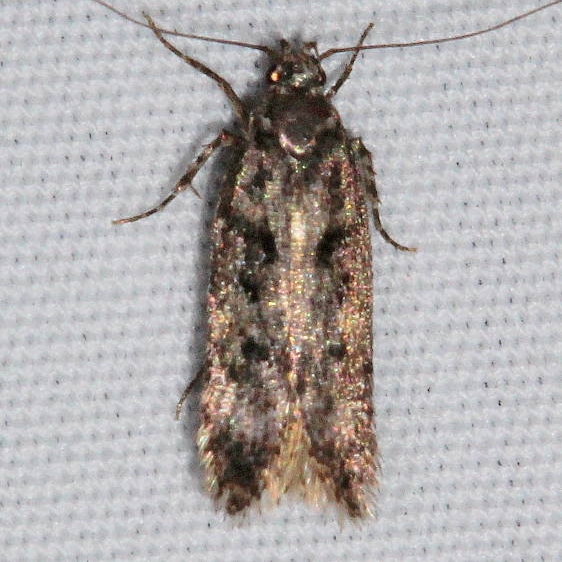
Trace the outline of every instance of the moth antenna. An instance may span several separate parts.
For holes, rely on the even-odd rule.
[[[155,27],[156,30],[161,33],[174,36],[188,38],[203,41],[247,48],[261,51],[271,55],[275,52],[267,46],[232,40],[220,39],[200,35],[185,33],[158,27]],[[152,29],[150,25],[144,21],[136,19],[124,12],[119,10],[103,0],[91,0],[94,2],[117,14],[124,19],[145,28]]]
[[[319,61],[338,53],[362,50],[409,47],[416,46],[436,44],[460,40],[469,38],[495,31],[553,6],[561,3],[562,0],[556,0],[523,13],[517,16],[490,27],[459,35],[449,37],[432,39],[410,42],[392,43],[368,45],[360,46],[359,48],[355,46],[329,49],[319,55]]]

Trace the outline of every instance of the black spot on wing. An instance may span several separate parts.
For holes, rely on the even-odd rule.
[[[260,230],[260,238],[262,246],[263,251],[265,255],[265,263],[274,263],[277,258],[277,250],[274,236],[269,227],[265,227]]]
[[[245,292],[248,296],[249,302],[254,303],[259,302],[259,293],[260,285],[256,278],[256,274],[248,270],[242,270],[239,275],[239,282]]]
[[[328,228],[318,243],[316,250],[316,257],[317,265],[321,267],[330,267],[332,263],[332,256],[334,252],[339,246],[345,237],[345,230],[341,227],[337,226]]]
[[[262,192],[265,190],[266,184],[267,181],[271,181],[272,177],[271,172],[262,168],[260,168],[256,174],[255,174],[251,184],[252,184],[253,189]]]
[[[266,361],[269,357],[269,350],[268,346],[262,344],[257,342],[254,337],[248,337],[242,345],[241,350],[243,357],[248,361]]]
[[[335,359],[340,360],[344,358],[347,352],[345,344],[341,343],[329,343],[327,350],[329,355]]]

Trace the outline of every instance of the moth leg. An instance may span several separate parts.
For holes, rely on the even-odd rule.
[[[326,96],[329,100],[333,97],[348,78],[352,70],[354,64],[359,53],[361,46],[368,34],[371,30],[374,24],[370,23],[365,29],[362,34],[356,46],[352,56],[348,63],[346,65],[342,73],[336,82],[326,93]]]
[[[248,123],[248,115],[243,103],[226,79],[222,77],[207,66],[199,61],[183,53],[172,44],[164,38],[160,30],[159,30],[150,16],[145,13],[143,14],[152,30],[161,43],[169,50],[188,64],[197,70],[214,80],[225,94],[233,107],[235,113],[245,127]]]
[[[196,189],[190,183],[204,164],[219,147],[232,145],[241,140],[240,138],[227,131],[223,130],[211,143],[207,144],[203,150],[197,157],[184,174],[176,184],[168,196],[163,199],[158,205],[140,214],[133,216],[114,220],[112,224],[121,224],[133,222],[147,217],[161,210],[166,206],[183,191],[189,188],[199,197],[200,196]]]
[[[375,178],[375,174],[372,163],[372,155],[366,148],[361,139],[357,138],[351,141],[351,147],[356,164],[360,179],[364,184],[366,192],[370,199],[375,227],[385,241],[402,251],[416,252],[418,248],[404,246],[393,239],[387,232],[382,225],[379,209],[380,202],[376,187]]]
[[[200,381],[203,375],[204,370],[200,369],[195,377],[188,383],[181,396],[176,406],[176,411],[175,416],[176,420],[180,420],[181,413],[183,406],[189,395],[193,390],[193,389]]]

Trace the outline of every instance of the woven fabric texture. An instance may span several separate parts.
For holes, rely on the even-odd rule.
[[[165,50],[150,31],[123,20],[90,0],[0,2],[0,151],[0,257],[0,560],[333,561],[560,560],[562,311],[561,268],[562,212],[560,26],[562,11],[559,6],[486,36],[444,45],[365,52],[335,101],[346,127],[373,151],[385,228],[402,243],[419,247],[417,254],[399,253],[375,235],[375,401],[382,467],[376,518],[357,526],[291,497],[235,525],[216,510],[204,490],[193,439],[197,401],[190,401],[181,423],[174,421],[175,402],[200,365],[204,333],[203,313],[214,183],[221,164],[210,163],[194,181],[204,199],[185,193],[161,214],[131,225],[113,226],[110,220],[142,211],[162,198],[203,146],[234,119],[227,100],[216,85]],[[114,2],[136,18],[146,9],[160,24],[190,32],[275,45],[279,38],[317,40],[320,48],[354,44],[368,21],[376,22],[370,42],[402,41],[444,36],[486,27],[537,5],[532,0],[366,1],[258,2],[254,0]],[[178,40],[177,44],[225,76],[242,96],[254,94],[269,63],[262,54],[248,49]],[[332,81],[348,58],[342,55],[325,62]]]

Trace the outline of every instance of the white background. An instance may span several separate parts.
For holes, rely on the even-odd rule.
[[[192,401],[181,424],[174,420],[174,406],[186,382],[195,376],[201,359],[209,206],[215,188],[206,169],[195,182],[205,201],[186,193],[161,214],[132,225],[112,226],[111,219],[145,210],[165,194],[196,154],[233,116],[218,87],[170,54],[151,34],[87,0],[0,2],[0,259],[0,560],[218,560],[223,561],[330,560],[560,560],[562,299],[560,243],[562,239],[560,6],[491,35],[444,46],[366,52],[335,100],[348,129],[374,151],[384,224],[398,241],[420,247],[417,255],[397,252],[375,235],[375,401],[383,467],[376,520],[341,526],[332,511],[318,512],[293,497],[237,526],[216,511],[203,488],[192,433],[197,414]],[[532,0],[323,1],[114,2],[137,18],[145,8],[160,22],[182,30],[273,45],[282,36],[318,40],[320,49],[353,44],[366,24],[375,21],[372,42],[412,40],[463,32],[490,25],[537,5]],[[268,63],[256,51],[183,41],[177,43],[227,77],[240,94],[252,92]],[[325,64],[334,78],[347,58],[339,55]]]

